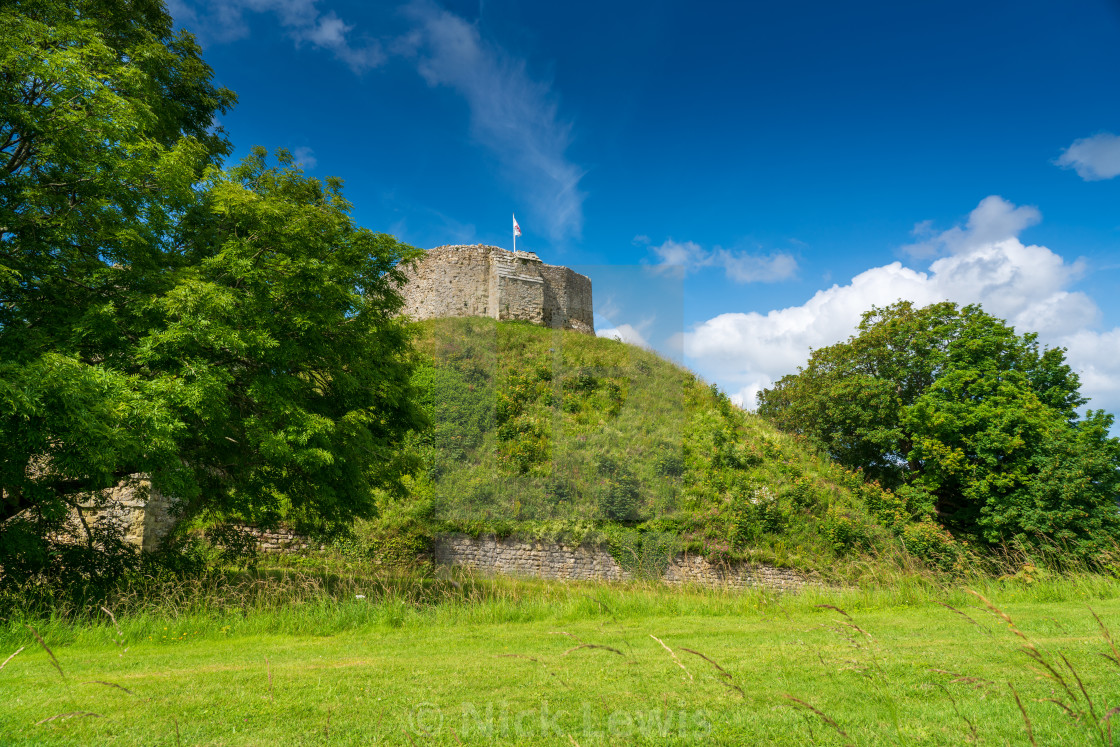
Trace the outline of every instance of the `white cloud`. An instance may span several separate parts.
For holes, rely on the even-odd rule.
[[[683,274],[693,271],[704,265],[707,254],[701,246],[692,241],[678,242],[670,238],[660,245],[649,247],[651,252],[658,258],[657,267],[666,271]],[[635,238],[635,243],[648,243],[648,237],[642,236]]]
[[[1111,133],[1103,132],[1093,136],[1076,140],[1068,147],[1056,161],[1057,165],[1066,168],[1073,168],[1085,181],[1092,181],[1109,179],[1120,175],[1120,136]]]
[[[724,268],[729,278],[737,283],[758,282],[775,282],[792,278],[797,272],[797,262],[791,254],[776,252],[766,255],[758,255],[721,249],[714,251],[714,264]]]
[[[1079,373],[1082,385],[1082,393],[1093,398],[1089,406],[1095,409],[1106,409],[1120,417],[1120,327],[1101,333],[1090,330],[1080,330],[1063,338],[1062,342],[1068,349],[1067,359],[1072,368]]]
[[[510,182],[518,185],[528,199],[532,221],[543,227],[553,240],[579,236],[582,231],[582,205],[586,195],[578,188],[584,172],[564,155],[571,141],[571,125],[560,119],[556,97],[549,84],[531,78],[524,62],[481,37],[477,26],[429,1],[418,0],[405,7],[405,12],[418,26],[394,46],[394,51],[416,58],[419,74],[432,86],[446,86],[465,98],[470,111],[472,136],[496,156]]]
[[[1038,223],[1041,219],[1041,214],[1035,206],[1016,206],[998,196],[993,195],[983,199],[970,215],[966,225],[955,227],[939,233],[934,230],[932,221],[923,221],[915,225],[913,232],[914,236],[925,237],[924,241],[903,247],[901,251],[919,258],[924,258],[963,253],[970,250],[1017,237],[1023,230]]]
[[[942,255],[924,273],[897,262],[863,271],[844,286],[836,285],[818,292],[803,305],[763,313],[725,313],[695,326],[683,338],[684,352],[702,372],[734,391],[736,400],[753,407],[755,393],[805,363],[811,350],[838,342],[853,334],[862,313],[872,306],[884,306],[903,298],[921,306],[944,299],[962,304],[981,303],[988,312],[1009,321],[1019,332],[1036,331],[1045,344],[1067,346],[1071,365],[1082,373],[1083,392],[1094,399],[1094,406],[1117,411],[1120,404],[1120,328],[1100,334],[1091,328],[1099,319],[1099,308],[1086,294],[1068,289],[1086,269],[1081,260],[1070,263],[1046,247],[1023,244],[1016,234],[1039,220],[1038,209],[1018,207],[994,195],[982,201],[965,224],[931,236],[927,244]]]
[[[300,146],[291,151],[295,163],[302,168],[309,170],[314,169],[317,165],[317,159],[314,155],[313,149],[307,146]]]
[[[795,275],[798,267],[795,257],[785,252],[775,252],[768,254],[753,254],[742,251],[734,251],[717,247],[709,252],[693,241],[678,242],[670,238],[660,245],[648,247],[658,260],[655,267],[661,271],[683,276],[703,268],[714,267],[722,268],[730,279],[738,283],[761,282],[775,282],[788,279]],[[637,244],[650,244],[648,237],[640,235],[633,240]]]
[[[640,331],[632,325],[625,323],[612,328],[597,329],[595,334],[599,337],[614,339],[644,348],[648,349],[652,349],[652,347]]]
[[[204,42],[226,43],[247,37],[251,31],[245,17],[247,13],[272,13],[297,46],[307,43],[316,48],[330,52],[357,73],[379,66],[385,61],[386,56],[378,40],[357,40],[352,33],[353,27],[342,20],[334,11],[322,12],[317,8],[318,0],[170,0],[167,7],[178,24],[195,33]]]

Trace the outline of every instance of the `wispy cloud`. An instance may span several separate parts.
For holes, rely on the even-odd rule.
[[[314,155],[313,149],[307,146],[300,146],[291,151],[295,163],[304,169],[311,170],[317,166],[317,159]]]
[[[529,218],[523,225],[527,231],[539,230],[555,241],[582,236],[584,193],[579,186],[585,172],[565,155],[572,141],[572,125],[560,116],[558,97],[550,82],[535,79],[528,73],[527,62],[482,36],[477,25],[429,0],[415,0],[400,7],[411,28],[395,37],[379,39],[364,37],[333,10],[319,10],[320,0],[170,0],[169,8],[178,23],[197,33],[205,42],[230,42],[247,37],[251,31],[246,18],[249,13],[271,13],[297,47],[306,44],[329,52],[357,73],[380,66],[393,54],[412,61],[418,74],[432,87],[447,87],[465,100],[470,113],[470,131],[474,140],[493,154],[506,182],[517,187],[517,210],[523,203]]]
[[[378,66],[385,62],[386,56],[379,40],[362,38],[352,33],[355,27],[346,23],[333,11],[321,12],[317,6],[319,0],[169,0],[168,7],[176,21],[196,34],[205,43],[226,43],[247,37],[251,31],[245,15],[249,13],[272,13],[297,47],[306,44],[331,53],[357,74]]]
[[[405,7],[405,13],[417,26],[394,46],[394,50],[416,60],[418,72],[430,86],[445,86],[462,96],[470,107],[472,137],[496,156],[507,178],[525,190],[532,220],[525,226],[542,225],[553,240],[580,236],[582,229],[582,205],[586,195],[578,187],[585,172],[566,157],[571,140],[572,125],[560,118],[556,94],[548,83],[535,80],[528,74],[525,60],[514,57],[497,45],[482,38],[477,26],[427,0],[418,0]]]
[[[1076,140],[1063,152],[1055,163],[1061,167],[1074,169],[1081,178],[1087,181],[1093,181],[1110,179],[1120,175],[1120,136],[1105,131],[1093,136]]]
[[[718,247],[708,251],[693,241],[678,242],[671,238],[659,245],[651,245],[647,236],[637,236],[634,241],[637,245],[645,244],[656,259],[655,267],[661,271],[683,276],[704,268],[717,267],[724,270],[728,278],[737,283],[766,282],[776,282],[792,278],[798,270],[797,260],[790,254],[785,252],[774,252],[767,254],[754,254],[749,252],[728,250]]]

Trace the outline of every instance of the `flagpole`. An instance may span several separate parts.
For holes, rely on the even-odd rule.
[[[516,254],[516,237],[517,235],[516,228],[513,228],[512,230],[513,246],[513,250]],[[514,219],[514,224],[516,225],[515,217]]]

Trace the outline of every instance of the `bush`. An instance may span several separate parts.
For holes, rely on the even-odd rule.
[[[498,437],[501,444],[502,452],[521,473],[528,472],[533,465],[546,461],[549,455],[548,437],[540,425],[522,416],[503,424],[498,430]]]
[[[806,477],[799,477],[783,491],[782,497],[790,502],[795,507],[804,510],[811,510],[819,506],[824,502],[820,493],[813,481]]]
[[[659,450],[654,462],[655,470],[658,475],[665,477],[681,477],[685,471],[685,462],[682,449],[678,447],[674,447],[666,445]]]
[[[463,450],[477,446],[483,433],[489,429],[494,418],[495,404],[492,389],[469,381],[466,376],[453,368],[429,365],[417,369],[412,381],[421,395],[421,403],[432,421],[431,442],[438,449],[456,454]]]
[[[779,534],[786,525],[786,518],[781,510],[778,499],[768,487],[750,484],[744,489],[737,490],[734,498],[732,539],[734,544],[740,547],[748,545],[756,541],[766,534]]]
[[[846,555],[854,551],[869,549],[873,543],[870,527],[850,514],[838,511],[831,511],[820,527],[837,555]]]
[[[563,384],[564,391],[589,394],[595,391],[602,383],[600,379],[593,375],[589,369],[585,368],[581,368],[575,375],[564,379]]]
[[[123,528],[111,521],[91,523],[88,536],[74,536],[74,527],[61,519],[51,522],[40,522],[18,515],[0,527],[0,577],[6,585],[22,585],[58,603],[72,606],[95,605],[105,598],[122,578],[139,567],[140,555],[134,547],[125,542]]]
[[[903,543],[911,554],[934,566],[943,570],[952,570],[962,557],[964,548],[956,542],[950,533],[932,520],[907,525],[902,532]]]
[[[619,464],[608,457],[602,457],[599,462],[600,483],[599,508],[601,513],[605,518],[622,522],[633,522],[640,520],[642,505],[638,480],[625,465]]]
[[[670,533],[652,531],[648,532],[627,529],[608,533],[608,550],[624,571],[639,579],[661,579],[678,549],[677,537]]]

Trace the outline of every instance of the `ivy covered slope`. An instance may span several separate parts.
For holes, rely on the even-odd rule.
[[[412,485],[408,505],[386,506],[385,522],[406,513],[431,529],[554,537],[571,541],[652,542],[666,549],[700,552],[711,558],[760,560],[804,568],[826,568],[837,558],[896,545],[900,540],[937,563],[953,562],[953,541],[925,515],[915,515],[893,494],[840,467],[762,419],[735,407],[724,394],[655,354],[615,341],[517,323],[476,318],[430,320],[417,324],[421,362],[416,379],[434,428],[408,446],[426,465]]]

